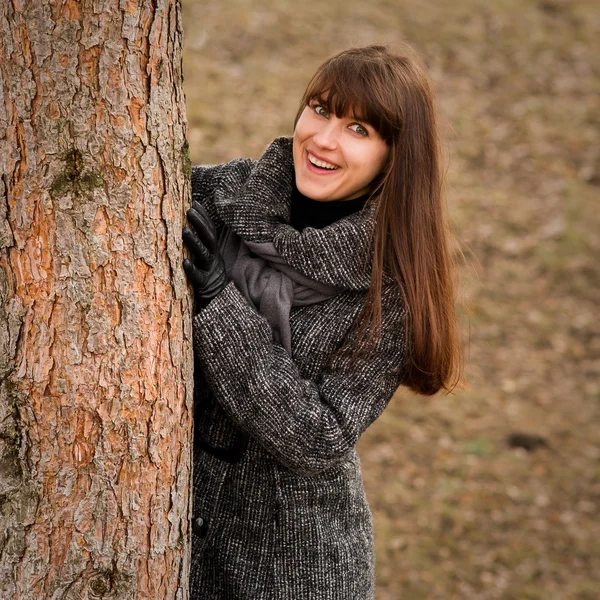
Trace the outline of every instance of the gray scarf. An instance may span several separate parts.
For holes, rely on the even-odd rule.
[[[227,274],[235,283],[241,292],[269,322],[273,333],[273,339],[280,344],[291,354],[291,333],[289,320],[291,306],[303,306],[320,302],[336,295],[340,290],[332,286],[315,281],[301,274],[287,263],[276,250],[272,242],[255,242],[245,241],[229,227],[225,227],[220,235],[219,247],[225,263]]]

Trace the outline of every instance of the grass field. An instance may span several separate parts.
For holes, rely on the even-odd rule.
[[[192,162],[216,163],[240,156],[258,156],[275,136],[289,134],[302,89],[317,65],[326,57],[349,46],[374,42],[407,43],[421,55],[436,85],[448,162],[447,184],[450,213],[467,258],[461,269],[461,315],[468,359],[467,387],[451,396],[424,399],[401,390],[382,417],[365,435],[359,445],[366,485],[376,524],[378,600],[456,599],[591,600],[600,599],[600,7],[593,1],[540,0],[456,1],[329,0],[325,3],[243,0],[184,0],[184,66]],[[518,432],[541,436],[548,442],[531,451],[510,447],[506,436]]]

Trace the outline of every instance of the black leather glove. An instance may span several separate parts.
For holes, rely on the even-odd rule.
[[[199,203],[194,201],[191,207],[186,214],[192,229],[184,227],[182,236],[185,244],[192,256],[193,262],[186,258],[183,262],[184,270],[189,279],[194,291],[196,307],[196,313],[207,305],[229,282],[222,257],[218,251],[216,230],[206,211]]]

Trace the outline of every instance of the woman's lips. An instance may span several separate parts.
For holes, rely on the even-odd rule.
[[[306,154],[306,158],[305,162],[308,170],[318,175],[329,175],[335,173],[339,171],[339,167],[336,169],[329,169],[318,167],[312,163],[309,158],[309,153],[307,150]],[[312,154],[313,157],[324,162],[330,162],[321,158],[314,154]],[[328,164],[333,164],[332,162]]]

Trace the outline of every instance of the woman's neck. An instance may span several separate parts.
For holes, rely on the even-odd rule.
[[[359,211],[363,208],[369,197],[369,193],[351,200],[317,201],[309,198],[300,193],[295,185],[292,192],[290,224],[296,229],[301,231],[306,227],[312,227],[317,229],[321,229],[349,215]]]

